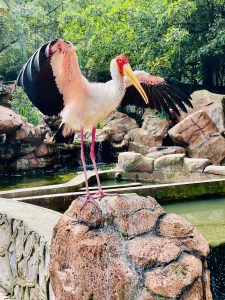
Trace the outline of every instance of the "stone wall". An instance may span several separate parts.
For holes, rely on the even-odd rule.
[[[49,253],[50,241],[52,233],[52,229],[60,214],[46,209],[27,204],[19,203],[13,200],[0,199],[0,292],[8,296],[7,299],[24,300],[35,300],[39,299],[46,300],[53,300],[55,299],[50,286],[49,277]]]

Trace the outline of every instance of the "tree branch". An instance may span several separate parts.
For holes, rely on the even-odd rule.
[[[1,46],[0,49],[0,53],[4,51],[10,47],[18,41],[20,39],[16,39],[11,42],[9,43],[11,44]]]

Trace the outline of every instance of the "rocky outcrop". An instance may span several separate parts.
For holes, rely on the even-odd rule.
[[[0,106],[0,134],[9,134],[15,131],[21,127],[23,123],[23,118],[14,112],[10,109],[2,106]]]
[[[145,157],[139,153],[131,152],[123,152],[119,154],[118,161],[118,168],[119,168],[127,172],[136,172],[134,171],[141,172],[146,172],[150,173],[153,172],[154,166],[153,167],[154,159],[146,157]]]
[[[126,172],[144,172],[151,173],[154,171],[161,171],[166,172],[166,171],[174,173],[178,172],[195,173],[210,172],[207,170],[215,169],[216,167],[221,170],[225,168],[224,166],[212,166],[211,161],[207,159],[195,158],[191,158],[185,157],[185,153],[166,154],[158,156],[152,157],[150,153],[144,156],[139,153],[131,152],[123,152],[119,154],[118,161],[117,169],[122,170]],[[222,175],[225,173],[222,171],[216,173]]]
[[[186,146],[189,157],[193,157],[206,158],[212,161],[212,163],[217,165],[222,163],[225,157],[225,140],[220,134],[215,124],[206,112],[200,110],[191,115],[188,116],[172,128],[168,132],[174,143],[179,145]]]
[[[149,148],[158,146],[162,146],[163,142],[164,139],[167,134],[168,131],[172,124],[170,120],[158,118],[154,113],[150,113],[145,115],[141,128],[136,128],[129,131],[129,148],[127,148],[131,151],[139,152],[142,154],[147,154],[149,150]]]
[[[51,169],[63,166],[64,164],[68,162],[76,164],[76,160],[79,155],[80,145],[62,145],[56,144],[51,140],[52,132],[46,124],[35,126],[27,122],[27,119],[20,116],[10,109],[0,106],[0,133],[2,138],[0,140],[0,171],[1,173],[26,171]]]
[[[216,125],[218,129],[222,135],[225,130],[224,108],[224,105],[225,95],[223,95],[212,93],[206,90],[199,90],[201,91],[196,91],[190,96],[192,96],[192,100],[193,108],[188,108],[188,115],[190,115],[197,111],[201,110],[208,114],[209,116],[213,121]],[[181,119],[186,118],[187,114],[181,112]]]
[[[98,131],[97,136],[97,140],[101,141],[105,140],[109,141],[112,147],[112,151],[114,151],[116,156],[117,156],[119,152],[123,151],[128,149],[128,143],[129,145],[128,137],[128,133],[132,130],[139,127],[135,119],[129,117],[125,114],[117,111],[113,111],[103,122],[104,127],[100,130]]]
[[[167,299],[194,299],[203,300],[202,295],[208,295],[207,300],[212,299],[207,277],[206,258],[209,252],[208,244],[201,235],[185,220],[175,215],[166,215],[161,206],[151,197],[146,198],[132,194],[105,197],[96,203],[99,207],[89,202],[84,205],[82,198],[75,199],[69,208],[61,218],[55,228],[51,249],[50,274],[53,289],[56,299],[84,300],[89,299],[107,300],[120,299],[155,300],[160,298]],[[195,298],[190,298],[190,295],[195,295]]]

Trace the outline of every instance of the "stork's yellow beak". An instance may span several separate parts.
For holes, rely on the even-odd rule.
[[[138,91],[142,97],[146,104],[148,104],[148,98],[145,92],[139,82],[137,78],[132,70],[132,69],[129,63],[125,63],[123,67],[123,72],[124,74],[128,79],[134,86]]]

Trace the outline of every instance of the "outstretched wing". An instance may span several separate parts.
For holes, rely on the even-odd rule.
[[[182,111],[187,112],[186,105],[192,107],[190,94],[187,93],[179,84],[165,79],[160,77],[153,76],[143,71],[134,71],[135,74],[142,86],[147,95],[149,100],[148,104],[145,103],[140,95],[133,85],[131,85],[125,77],[125,82],[127,87],[126,92],[123,99],[121,103],[122,106],[133,105],[143,107],[147,107],[158,110],[160,112],[165,112],[169,116],[171,116],[171,109],[180,116],[179,107]]]
[[[17,85],[23,88],[26,93],[31,101],[43,114],[51,116],[52,115],[56,115],[63,109],[64,105],[63,101],[63,97],[59,90],[57,86],[51,65],[51,53],[50,49],[59,39],[55,39],[43,45],[34,53],[21,70],[17,79]]]

